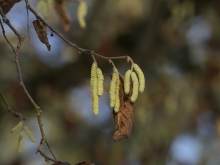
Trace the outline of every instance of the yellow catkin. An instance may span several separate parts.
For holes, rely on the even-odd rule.
[[[29,130],[27,126],[24,126],[24,129],[29,138],[32,142],[36,142],[36,140],[34,136],[30,130]]]
[[[91,69],[91,76],[90,83],[92,89],[93,87],[93,82],[94,78],[96,75],[97,66],[96,63],[93,63]]]
[[[97,95],[93,97],[92,103],[92,107],[94,115],[96,115],[97,116],[99,112],[99,97]]]
[[[102,96],[104,91],[103,86],[104,81],[104,77],[100,68],[97,68],[97,72],[98,84],[98,96]]]
[[[129,70],[125,73],[124,84],[124,91],[127,96],[130,92],[130,82],[131,70]]]
[[[117,79],[119,75],[117,71],[115,71],[112,75],[112,79],[110,83],[109,95],[110,97],[110,106],[112,109],[115,105],[115,90]]]
[[[95,115],[98,115],[99,110],[98,107],[98,85],[97,70],[97,65],[94,63],[93,63],[91,71],[91,79],[90,84],[91,82],[92,96],[92,108]]]
[[[120,80],[119,75],[118,75],[116,83],[115,92],[115,103],[114,110],[116,114],[119,110],[120,104],[119,90],[120,92]]]
[[[136,64],[134,64],[134,69],[137,74],[137,75],[139,79],[139,92],[142,93],[144,91],[145,87],[145,78],[143,73],[139,66]]]
[[[22,131],[20,131],[18,143],[18,146],[17,151],[20,152],[21,152],[22,148],[23,148],[24,140],[24,132]]]
[[[86,26],[85,15],[86,17],[87,11],[87,5],[85,1],[84,0],[80,0],[79,3],[79,5],[77,11],[77,15],[78,21],[81,27],[81,28],[85,28]]]
[[[13,133],[14,133],[21,129],[23,125],[23,122],[21,121],[13,128],[12,128],[10,132]]]
[[[132,72],[131,74],[131,78],[133,85],[133,87],[131,99],[132,102],[135,102],[138,96],[138,90],[139,84],[138,79],[135,73],[136,72]]]

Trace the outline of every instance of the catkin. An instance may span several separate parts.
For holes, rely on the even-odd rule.
[[[93,82],[94,78],[96,75],[97,66],[96,63],[94,63],[92,65],[91,72],[91,76],[90,83],[92,89],[93,87]]]
[[[90,82],[92,91],[92,108],[95,115],[98,115],[98,110],[99,112],[98,107],[98,84],[97,71],[97,67],[96,63],[93,63],[91,70],[91,78]]]
[[[32,142],[36,142],[36,140],[34,136],[30,130],[29,130],[27,126],[24,126],[24,129],[29,138]]]
[[[130,92],[130,82],[131,70],[129,70],[125,73],[124,84],[124,91],[127,96]]]
[[[22,148],[23,148],[24,140],[24,132],[22,131],[20,131],[18,143],[18,146],[17,151],[20,152],[21,152]]]
[[[142,93],[144,91],[145,87],[145,78],[143,73],[139,66],[136,64],[134,64],[134,69],[137,74],[137,75],[139,79],[139,92]]]
[[[136,72],[132,72],[131,74],[131,78],[133,85],[133,91],[132,89],[133,93],[132,91],[131,101],[134,102],[136,101],[138,94],[138,90],[139,84],[138,79],[135,73]]]
[[[117,79],[119,75],[117,71],[113,73],[112,76],[112,80],[111,80],[109,93],[110,97],[110,106],[112,109],[115,105],[115,91]]]
[[[92,107],[94,115],[96,115],[97,116],[99,112],[99,99],[97,95],[93,97],[92,101],[93,103],[92,102]]]
[[[80,0],[79,3],[79,5],[77,11],[77,18],[79,23],[81,27],[81,28],[85,28],[86,26],[85,15],[86,17],[87,12],[88,8],[87,10],[87,5],[85,1],[84,0]]]
[[[120,81],[119,74],[116,81],[115,94],[115,103],[114,110],[116,114],[119,110],[120,104],[119,90],[120,92]]]
[[[98,115],[98,110],[99,112],[98,107],[98,99],[99,101],[98,96],[98,84],[97,79],[98,81],[97,76],[95,76],[93,82],[92,97],[92,105],[93,111],[95,115]]]
[[[102,96],[104,91],[103,89],[104,77],[100,68],[97,68],[97,72],[98,84],[98,96]]]
[[[21,129],[23,125],[23,122],[21,121],[13,128],[12,128],[10,132],[13,133],[14,133]]]

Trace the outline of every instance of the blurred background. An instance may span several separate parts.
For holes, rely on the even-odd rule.
[[[220,165],[220,159],[220,45],[220,0],[214,0],[104,0],[87,0],[88,12],[86,19],[87,25],[85,29],[80,28],[76,15],[78,2],[67,1],[68,10],[72,20],[69,32],[64,32],[59,19],[54,10],[50,9],[50,13],[46,20],[72,42],[83,48],[89,49],[105,56],[116,56],[129,55],[143,70],[146,80],[145,93],[139,94],[134,110],[135,120],[130,138],[117,142],[113,141],[114,126],[112,110],[109,106],[109,99],[108,95],[111,67],[104,59],[97,59],[98,63],[104,74],[105,80],[105,93],[100,99],[100,112],[98,116],[94,116],[91,107],[90,70],[93,61],[89,55],[79,53],[56,36],[51,37],[48,29],[48,36],[52,50],[48,52],[46,46],[39,41],[32,25],[34,17],[29,11],[30,23],[30,42],[27,33],[25,2],[23,1],[14,6],[7,16],[16,29],[26,38],[20,52],[20,60],[23,79],[30,93],[42,110],[42,118],[47,139],[56,156],[60,160],[75,164],[80,161],[87,160],[98,165]],[[35,110],[19,85],[13,53],[1,33],[0,42],[0,90],[12,109],[21,113],[26,119],[26,123],[37,139],[37,143],[32,144],[26,136],[22,153],[17,153],[18,134],[11,134],[10,130],[20,121],[7,112],[5,105],[0,100],[0,165],[46,165],[45,159],[38,154],[35,154],[41,138]],[[115,63],[119,71],[124,74],[129,67],[125,60],[117,60]],[[7,36],[13,44],[17,45],[17,39],[10,29],[5,26]],[[31,5],[35,8],[38,0],[30,0]],[[45,145],[44,150],[49,156],[49,152]]]

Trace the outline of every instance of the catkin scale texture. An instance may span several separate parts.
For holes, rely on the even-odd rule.
[[[118,72],[114,72],[112,75],[112,79],[110,83],[109,95],[110,97],[110,106],[112,109],[115,105],[115,90],[117,79],[118,75],[119,76]]]
[[[130,82],[131,70],[129,70],[125,73],[124,84],[124,91],[127,96],[130,92]]]
[[[131,98],[132,103],[133,102],[135,102],[138,96],[138,90],[139,84],[138,79],[135,73],[136,72],[132,72],[131,74],[131,78],[133,85],[133,90]]]
[[[92,89],[93,87],[93,82],[94,78],[96,75],[96,73],[97,67],[95,63],[93,63],[91,69],[91,75],[90,84]]]
[[[98,84],[98,96],[102,96],[104,91],[103,86],[104,81],[104,77],[100,68],[97,68],[97,72]]]
[[[116,81],[115,94],[115,103],[114,110],[116,114],[119,110],[120,106],[119,89],[120,91],[120,81],[119,74]]]
[[[139,92],[142,93],[144,91],[145,87],[145,78],[143,73],[139,66],[136,64],[134,64],[134,69],[137,74],[137,75],[139,79]]]
[[[98,115],[98,110],[99,112],[98,107],[98,85],[97,70],[97,65],[94,63],[93,63],[91,71],[91,79],[90,84],[91,82],[92,96],[92,108],[95,115]]]

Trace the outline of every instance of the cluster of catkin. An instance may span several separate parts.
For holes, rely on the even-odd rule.
[[[98,68],[96,63],[95,62],[92,64],[91,73],[91,81],[90,81],[92,92],[92,108],[95,115],[98,115],[99,111],[99,97],[103,95],[104,88],[103,90],[104,77],[100,68]]]
[[[22,148],[23,148],[24,140],[24,132],[28,135],[29,139],[33,142],[36,142],[36,140],[34,136],[28,128],[27,126],[24,126],[22,121],[20,121],[15,127],[11,129],[11,133],[15,133],[19,131],[21,129],[22,129],[19,134],[18,146],[17,150],[19,151],[17,152],[21,152]]]
[[[145,86],[145,80],[143,72],[137,64],[134,64],[133,68],[134,70],[133,72],[130,68],[125,74],[124,83],[124,93],[129,96],[130,90],[130,84],[132,83],[133,88],[132,89],[131,101],[134,103],[136,101],[139,92],[143,93]],[[103,87],[104,77],[100,68],[98,68],[96,63],[95,62],[92,64],[91,73],[91,81],[90,81],[92,92],[92,108],[95,115],[98,115],[99,111],[99,97],[102,96],[103,92]],[[119,94],[120,90],[120,78],[119,73],[115,67],[112,75],[112,79],[110,83],[109,95],[110,97],[110,107],[114,109],[115,113],[119,112],[120,104],[120,98]]]
[[[131,101],[134,103],[136,100],[138,96],[138,92],[142,93],[144,91],[145,87],[145,78],[143,73],[139,66],[136,64],[134,64],[133,69],[134,67],[134,71],[130,70],[130,69],[125,73],[124,84],[124,91],[127,96],[130,92],[130,83],[132,82],[133,86],[131,98]],[[131,79],[131,82],[130,81]]]
[[[138,96],[138,92],[143,92],[145,87],[145,80],[143,72],[137,64],[134,64],[133,69],[134,67],[134,71],[133,71],[129,69],[125,74],[124,83],[124,93],[127,95],[129,95],[131,90],[130,89],[130,84],[132,83],[133,85],[131,98],[131,102],[135,102]],[[119,93],[120,87],[120,79],[118,71],[115,69],[113,73],[112,78],[110,85],[110,92],[109,90],[110,98],[110,107],[114,108],[115,113],[117,113],[119,111],[120,103]]]

